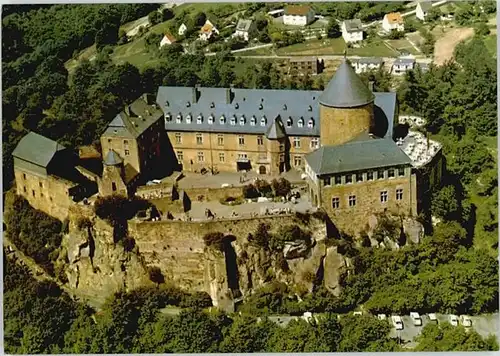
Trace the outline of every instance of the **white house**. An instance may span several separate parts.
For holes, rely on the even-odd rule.
[[[372,70],[377,70],[382,67],[383,62],[382,58],[368,57],[362,57],[364,58],[360,58],[351,60],[351,64],[355,70],[356,73],[358,74]]]
[[[386,32],[397,31],[404,31],[404,22],[402,17],[400,13],[396,12],[397,13],[390,13],[385,15],[383,19],[382,26],[382,27]]]
[[[424,21],[429,11],[432,7],[432,5],[431,1],[421,1],[417,3],[416,10],[416,17],[421,20]]]
[[[408,70],[413,70],[415,66],[415,58],[408,57],[402,58],[404,57],[400,57],[395,60],[392,67],[392,74],[397,75],[401,75],[405,74]]]
[[[187,30],[187,26],[183,23],[182,23],[179,28],[178,30],[178,34],[179,36],[183,36]]]
[[[246,20],[240,19],[237,24],[235,33],[231,36],[235,37],[239,37],[245,40],[245,41],[249,41],[253,34],[256,30],[256,26],[254,21],[250,20]]]
[[[162,39],[160,43],[160,48],[166,45],[171,45],[171,44],[176,42],[176,40],[171,34],[167,33],[165,33],[163,38]]]
[[[351,42],[357,42],[363,40],[363,30],[361,20],[357,19],[347,20],[343,21],[341,26],[342,36],[346,43]]]
[[[305,26],[313,22],[315,18],[315,14],[313,10],[310,6],[300,5],[290,5],[285,8],[283,19],[283,23],[286,25],[290,25]]]
[[[215,26],[207,19],[205,23],[201,29],[200,28],[199,39],[205,41],[209,40],[212,36],[220,34],[219,33],[219,32]]]

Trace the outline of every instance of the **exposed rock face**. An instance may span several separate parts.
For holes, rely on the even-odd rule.
[[[308,255],[310,248],[309,244],[305,241],[290,241],[285,243],[283,250],[284,257],[287,259],[295,259],[301,257],[305,257]]]
[[[340,283],[344,274],[347,273],[347,270],[350,265],[350,261],[338,252],[338,247],[330,247],[326,249],[326,256],[324,260],[324,284],[327,289],[331,291],[334,295],[339,296],[341,289]]]
[[[417,244],[421,242],[425,232],[424,230],[424,226],[419,222],[414,219],[405,219],[403,223],[403,228],[406,235],[410,241]]]

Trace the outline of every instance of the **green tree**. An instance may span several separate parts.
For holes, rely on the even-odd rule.
[[[454,185],[447,185],[436,191],[432,195],[432,204],[431,209],[432,215],[437,217],[446,221],[458,220],[460,216],[460,206],[455,189]]]
[[[163,14],[158,11],[152,11],[148,16],[149,23],[153,26],[163,21]]]
[[[326,30],[327,36],[329,38],[335,38],[340,37],[341,34],[340,27],[336,20],[337,19],[331,18],[328,23]]]
[[[269,339],[267,347],[267,352],[327,352],[331,351],[324,339],[319,333],[317,327],[310,324],[304,320],[300,319],[301,320],[292,320],[285,328],[277,330]]]
[[[278,327],[272,322],[267,319],[265,319],[259,323],[256,318],[244,316],[235,318],[235,319],[230,327],[226,329],[223,340],[220,345],[220,352],[229,353],[242,353],[265,352],[268,340]]]

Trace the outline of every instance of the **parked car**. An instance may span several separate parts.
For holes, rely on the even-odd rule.
[[[470,317],[466,315],[461,315],[460,318],[460,322],[464,327],[468,327],[467,328],[472,326],[472,321]]]
[[[437,317],[435,313],[432,313],[428,314],[429,321],[436,324],[438,323],[438,321]]]
[[[379,320],[386,320],[387,318],[385,314],[378,314],[377,317]]]
[[[358,316],[362,315],[362,312],[360,311],[355,311],[353,314],[353,315]]]
[[[391,316],[391,319],[393,324],[397,331],[398,330],[403,330],[403,322],[400,316]]]
[[[417,312],[410,312],[410,316],[412,320],[414,325],[417,326],[421,326],[422,324],[422,320],[420,316]]]
[[[456,326],[458,326],[459,320],[457,316],[458,315],[451,315],[449,316],[449,320],[451,324],[451,325]]]

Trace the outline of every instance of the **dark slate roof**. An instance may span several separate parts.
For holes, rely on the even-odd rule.
[[[117,165],[123,163],[123,160],[118,153],[117,153],[113,150],[109,150],[104,160],[104,164],[108,166],[112,166]]]
[[[354,32],[361,31],[363,30],[362,25],[362,23],[360,19],[354,19],[352,20],[346,20],[344,21],[346,30],[348,32]]]
[[[292,124],[283,128],[286,134],[290,136],[320,136],[319,99],[322,91],[278,90],[252,89],[232,89],[232,100],[229,105],[226,101],[228,88],[198,88],[199,92],[197,103],[193,103],[193,87],[159,87],[156,101],[165,113],[165,128],[169,131],[237,133],[266,135],[274,119],[279,117],[284,124],[291,118]],[[380,110],[375,110],[375,114],[384,116],[383,120],[387,120],[390,131],[386,134],[391,137],[396,101],[396,93],[375,93],[375,109],[379,106]],[[203,117],[201,123],[197,124],[197,116],[201,113]],[[308,127],[308,122],[311,118],[315,122],[312,128]],[[256,125],[251,125],[251,116],[255,116]],[[190,124],[185,121],[188,114],[192,116]],[[231,126],[231,119],[234,115],[236,124]],[[213,124],[209,123],[209,115],[213,115]],[[177,123],[176,118],[180,113],[181,123]],[[263,127],[260,120],[265,117],[266,122]],[[224,115],[225,123],[221,123],[220,118]],[[303,121],[302,128],[298,125],[302,117]],[[244,116],[244,121],[240,120]]]
[[[267,139],[280,139],[286,137],[286,135],[284,131],[283,124],[279,119],[274,119],[266,134]]]
[[[367,64],[381,64],[383,63],[383,59],[378,57],[364,57],[360,58],[353,59],[350,61],[354,63]]]
[[[362,106],[374,101],[374,95],[362,81],[355,72],[350,62],[345,58],[342,63],[329,83],[321,95],[319,101],[321,104],[329,107],[337,107],[342,108]]]
[[[252,23],[252,20],[248,20],[240,19],[237,24],[236,29],[236,30],[240,31],[244,31],[248,32]]]
[[[24,136],[18,144],[12,154],[15,157],[32,163],[42,167],[47,167],[53,157],[57,152],[65,149],[65,147],[55,141],[33,132],[30,132]]]
[[[306,161],[315,173],[320,176],[321,175],[380,168],[379,167],[399,166],[411,164],[410,158],[390,139],[370,139],[372,140],[354,141],[338,146],[324,146],[305,156]]]
[[[153,124],[156,122],[162,117],[163,113],[160,107],[154,103],[151,97],[146,94],[144,94],[116,116],[108,126],[104,133],[104,136],[112,136],[133,138],[137,138]]]
[[[415,59],[413,58],[398,58],[394,61],[394,65],[410,65],[415,63]]]
[[[422,10],[425,12],[429,11],[432,7],[432,5],[431,1],[420,1],[419,3]]]
[[[127,184],[135,178],[138,174],[134,167],[129,164],[126,164],[124,168],[124,176],[123,178],[125,182],[125,184]]]

